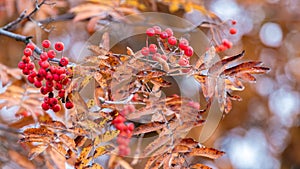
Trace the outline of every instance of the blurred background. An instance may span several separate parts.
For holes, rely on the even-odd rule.
[[[246,90],[238,93],[244,101],[233,103],[233,110],[224,118],[211,138],[204,144],[209,147],[214,147],[226,152],[225,156],[217,160],[205,163],[213,168],[228,169],[232,168],[243,169],[300,169],[300,102],[300,88],[299,84],[300,76],[300,0],[205,0],[206,1],[194,1],[214,13],[223,20],[233,19],[237,21],[236,27],[239,33],[229,38],[234,44],[233,48],[224,53],[228,55],[239,53],[243,49],[247,50],[244,60],[259,60],[272,70],[266,75],[258,76],[256,84],[246,84]],[[61,41],[65,43],[65,55],[75,58],[95,28],[100,30],[102,25],[91,27],[92,23],[85,18],[74,22],[74,16],[67,14],[70,9],[85,2],[81,0],[67,1],[59,0],[55,7],[46,7],[34,16],[37,21],[45,21],[48,17],[63,16],[51,23],[41,22],[48,28],[56,27],[49,34],[34,23],[25,22],[12,30],[21,34],[34,36],[34,40],[38,45],[45,38],[55,41]],[[22,55],[22,50],[25,45],[12,39],[0,35],[0,62],[10,67],[16,67]],[[0,27],[13,20],[26,8],[32,8],[31,0],[0,0]],[[195,24],[203,22],[204,14],[196,10],[186,11],[179,9],[172,14],[185,18]],[[152,0],[142,0],[140,4],[145,4],[146,11],[155,10],[168,13],[171,1],[159,1],[154,9]],[[140,12],[139,8],[145,7],[138,7],[130,12]],[[181,0],[182,4],[190,2]]]

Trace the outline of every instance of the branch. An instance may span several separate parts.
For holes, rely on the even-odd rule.
[[[2,27],[3,30],[9,30],[18,24],[25,19],[30,20],[32,21],[33,19],[31,18],[32,16],[33,15],[39,10],[42,5],[46,3],[47,0],[44,0],[39,3],[38,2],[37,0],[36,0],[35,7],[33,11],[32,11],[27,15],[25,15],[27,11],[28,10],[24,10],[17,19],[13,21]]]
[[[35,43],[31,41],[32,37],[33,36],[26,36],[18,34],[5,30],[2,28],[0,28],[0,35],[3,35],[14,39],[18,41],[24,42],[27,45],[29,43],[33,44],[35,47],[34,52],[39,55],[44,51],[38,47]],[[55,58],[51,59],[49,59],[50,62],[59,63],[60,61],[59,59]],[[74,66],[77,64],[70,62],[69,62],[68,66]]]

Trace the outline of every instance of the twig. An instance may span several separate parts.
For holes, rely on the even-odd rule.
[[[39,10],[42,5],[46,3],[47,0],[43,0],[42,2],[38,3],[38,1],[36,0],[36,2],[34,10],[32,11],[27,15],[25,15],[27,11],[28,10],[24,10],[17,19],[13,21],[2,27],[3,30],[9,30],[18,24],[25,19],[27,19],[33,21],[32,17],[31,19],[32,15],[33,15]]]
[[[26,16],[25,13],[26,15],[27,10],[24,10],[17,19],[9,23],[3,27],[1,28],[4,30],[8,30],[12,28],[14,26],[21,22]]]

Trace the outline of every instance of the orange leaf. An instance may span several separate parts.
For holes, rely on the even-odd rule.
[[[221,151],[211,148],[194,148],[190,151],[192,152],[187,153],[187,155],[192,156],[200,156],[209,158],[214,159],[216,159],[220,157],[226,153],[222,151]]]

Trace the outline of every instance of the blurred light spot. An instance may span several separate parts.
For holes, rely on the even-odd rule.
[[[278,3],[280,0],[267,0],[267,2],[274,4]]]
[[[285,5],[288,9],[286,10],[290,13],[296,14],[297,12],[299,15],[300,11],[299,12],[300,1],[298,0],[284,0],[286,1],[282,1],[287,5]]]
[[[260,38],[263,44],[264,44],[271,47],[278,47],[282,44],[281,43],[283,36],[282,30],[279,24],[268,22],[270,23],[265,23],[262,27],[260,31]]]
[[[265,78],[261,78],[257,81],[256,88],[259,94],[263,96],[266,96],[273,92],[275,87],[275,81],[273,79],[266,77]]]
[[[240,12],[239,6],[238,5],[235,1],[231,0],[216,0],[218,1],[214,1],[212,5],[212,9],[217,15],[218,16],[222,19],[226,20],[228,19],[232,19],[233,16],[234,18],[236,14]]]
[[[279,56],[277,51],[269,48],[263,48],[261,51],[260,56],[260,60],[266,65],[272,69],[276,68],[277,64],[276,66],[276,61],[281,57]]]
[[[300,38],[300,32],[293,30],[294,31],[290,31],[286,36],[284,40],[284,46],[288,49],[286,50],[287,52],[286,56],[289,57],[294,57],[298,55],[299,57],[299,52],[298,48],[299,50]]]
[[[246,132],[245,136],[238,134],[233,130],[224,138],[223,143],[224,143],[223,147],[225,147],[225,151],[228,155],[234,168],[251,169],[259,169],[263,168],[268,169],[276,169],[281,167],[279,161],[274,158],[268,150],[268,146],[265,135],[260,129],[253,128]]]
[[[293,125],[297,112],[298,114],[299,104],[299,97],[298,93],[287,89],[282,88],[272,93],[269,97],[269,107],[271,111],[279,117],[281,124],[290,127]]]
[[[292,75],[293,76],[289,76],[287,77],[291,80],[293,80],[298,81],[294,78],[296,77],[299,81],[300,77],[300,73],[299,69],[300,63],[300,58],[298,57],[293,59],[292,60],[291,58],[285,66],[285,69],[287,74],[291,73]]]
[[[269,126],[267,130],[269,143],[271,144],[270,149],[271,152],[275,154],[279,154],[283,152],[281,151],[284,151],[286,147],[288,142],[287,140],[289,137],[289,133],[286,127],[282,126],[283,125],[278,124],[279,118],[278,116],[274,116],[268,119],[268,126]]]

